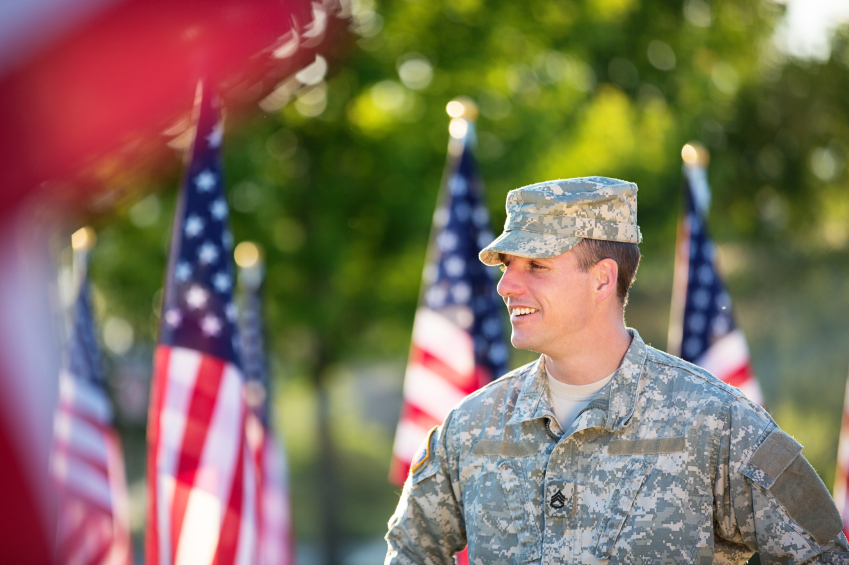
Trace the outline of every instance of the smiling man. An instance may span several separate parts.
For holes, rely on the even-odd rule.
[[[479,254],[483,263],[501,266],[503,273],[498,289],[510,313],[513,346],[541,353],[540,359],[508,374],[463,400],[429,436],[416,458],[397,509],[389,523],[387,564],[452,564],[454,554],[468,544],[470,564],[479,565],[546,563],[744,563],[756,550],[764,563],[849,563],[849,551],[839,515],[828,492],[793,438],[781,431],[766,412],[704,370],[646,345],[635,330],[625,327],[623,309],[640,260],[635,184],[610,178],[592,177],[538,183],[508,193],[505,232]]]

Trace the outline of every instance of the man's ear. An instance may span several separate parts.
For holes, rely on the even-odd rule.
[[[605,258],[596,263],[592,268],[594,287],[593,289],[597,303],[602,302],[612,295],[616,295],[618,274],[618,264],[612,258]]]

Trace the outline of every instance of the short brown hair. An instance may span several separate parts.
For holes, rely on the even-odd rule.
[[[635,279],[641,256],[638,245],[631,243],[583,238],[573,249],[578,260],[578,267],[582,272],[586,272],[601,260],[609,258],[615,261],[618,266],[617,289],[617,296],[623,305],[627,304],[629,290]]]

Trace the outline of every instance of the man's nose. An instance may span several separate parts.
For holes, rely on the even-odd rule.
[[[520,293],[522,288],[517,274],[516,269],[510,269],[508,266],[503,273],[497,285],[497,293],[504,298],[510,296],[514,296]]]

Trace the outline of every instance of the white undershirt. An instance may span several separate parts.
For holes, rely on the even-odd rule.
[[[584,385],[572,385],[564,383],[553,378],[546,368],[546,373],[548,381],[553,411],[556,418],[562,429],[566,430],[573,422],[578,415],[604,386],[611,380],[615,372],[598,381]]]

